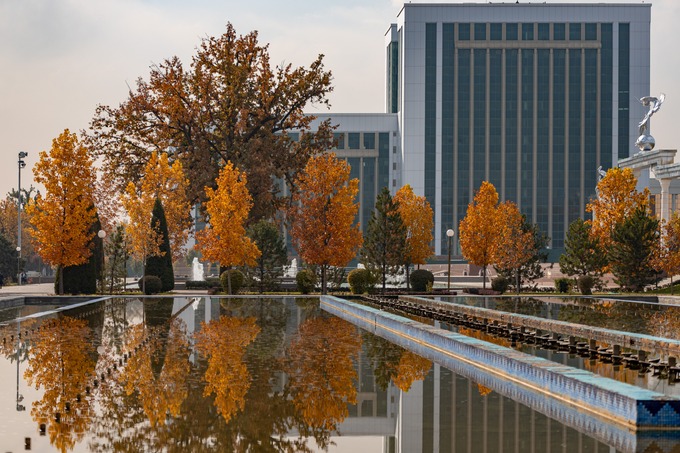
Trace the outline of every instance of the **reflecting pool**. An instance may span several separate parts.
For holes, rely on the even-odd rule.
[[[323,311],[317,298],[114,298],[58,312],[45,311],[43,316],[25,316],[1,328],[0,377],[5,384],[0,392],[0,451],[127,452],[258,451],[405,452],[553,452],[615,451],[598,432],[607,430],[604,425],[588,431],[545,415]],[[638,443],[636,451],[671,451],[675,443],[650,437]]]

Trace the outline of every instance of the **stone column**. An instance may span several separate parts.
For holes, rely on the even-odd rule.
[[[666,179],[659,179],[661,190],[660,195],[661,199],[660,204],[660,217],[663,222],[668,222],[670,218],[670,196],[669,187],[672,179],[664,178]]]

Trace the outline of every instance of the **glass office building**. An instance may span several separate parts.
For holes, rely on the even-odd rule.
[[[425,195],[435,211],[435,253],[446,254],[446,229],[456,229],[475,193],[484,179],[494,184],[502,200],[514,200],[525,215],[552,239],[552,247],[561,250],[569,223],[586,215],[585,206],[595,194],[598,167],[609,168],[633,153],[638,121],[644,114],[644,107],[636,100],[649,94],[650,4],[407,4],[386,34],[386,112],[396,112],[399,119],[400,148],[398,185],[409,183],[417,194]]]

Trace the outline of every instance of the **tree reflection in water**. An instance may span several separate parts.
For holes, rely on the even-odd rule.
[[[374,370],[376,383],[381,390],[386,390],[391,380],[400,390],[407,392],[415,381],[423,381],[432,367],[432,362],[413,353],[385,339],[365,332],[363,336],[366,347],[366,354]]]
[[[61,452],[69,451],[81,440],[89,426],[93,415],[91,398],[85,395],[84,389],[93,377],[95,368],[94,351],[92,344],[92,332],[85,320],[66,317],[62,317],[48,322],[34,334],[29,354],[29,363],[24,375],[29,384],[44,390],[43,396],[32,404],[31,415],[38,424],[45,423],[51,444]],[[78,394],[82,399],[77,402]]]
[[[253,341],[261,330],[255,323],[255,318],[234,318],[223,316],[217,321],[213,321],[207,324],[203,323],[200,331],[195,335],[197,351],[207,358],[208,364],[204,377],[206,384],[204,391],[204,396],[215,394],[215,405],[219,413],[227,423],[237,411],[243,410],[244,406],[245,396],[250,386],[251,379],[244,361],[245,348]]]
[[[357,388],[356,389],[357,372],[354,365],[358,359],[362,341],[357,334],[357,329],[351,324],[338,318],[313,318],[305,321],[300,327],[297,336],[290,346],[285,369],[289,378],[288,390],[293,399],[294,406],[306,426],[302,426],[302,433],[305,428],[317,433],[335,431],[337,427],[348,415],[348,404],[356,404]]]

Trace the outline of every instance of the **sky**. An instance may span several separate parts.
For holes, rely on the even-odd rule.
[[[17,157],[20,151],[28,152],[26,167],[21,173],[21,185],[26,189],[32,182],[32,167],[37,162],[39,151],[49,151],[53,139],[66,129],[77,131],[87,129],[98,104],[118,106],[139,77],[148,79],[149,67],[177,55],[187,67],[202,38],[221,35],[230,21],[240,35],[257,29],[261,43],[269,43],[271,63],[307,66],[320,54],[325,54],[325,68],[332,71],[334,90],[329,97],[332,112],[384,112],[384,35],[404,3],[393,0],[297,0],[290,2],[275,0],[194,0],[190,2],[179,0],[0,0],[0,177],[0,198],[18,186]],[[651,130],[658,148],[677,149],[680,145],[680,128],[672,121],[680,116],[680,54],[674,46],[679,44],[675,28],[680,22],[680,0],[657,0],[652,2],[651,65],[651,92],[639,95],[666,93],[666,101],[653,118]],[[310,107],[307,112],[324,113],[325,109]],[[641,3],[637,1],[619,0],[605,3]],[[463,3],[431,0],[427,3]],[[573,0],[569,3],[589,3]]]

